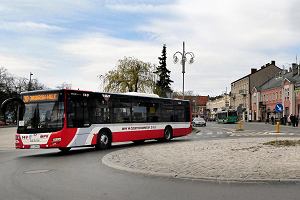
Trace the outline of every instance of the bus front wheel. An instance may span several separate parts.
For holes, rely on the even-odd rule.
[[[106,131],[101,131],[99,134],[97,143],[96,148],[97,149],[103,150],[106,149],[110,148],[111,146],[112,141],[111,138],[110,134]]]
[[[66,152],[70,151],[71,148],[69,147],[63,147],[58,149],[63,153],[67,153]]]

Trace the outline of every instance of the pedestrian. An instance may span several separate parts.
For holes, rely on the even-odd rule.
[[[271,118],[272,125],[274,125],[275,120],[273,114]]]
[[[287,117],[287,121],[288,125],[291,125],[291,115],[290,115]]]
[[[295,117],[295,127],[298,127],[299,120],[299,116],[297,114]]]
[[[294,128],[295,126],[295,118],[293,114],[291,114],[290,117],[291,124]]]
[[[266,123],[265,121],[266,124],[269,123],[269,114],[267,114]]]
[[[284,115],[283,120],[283,124],[286,125],[287,121],[287,115]]]

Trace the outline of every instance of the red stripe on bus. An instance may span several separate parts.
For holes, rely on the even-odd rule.
[[[77,128],[66,128],[61,131],[61,135],[62,139],[60,143],[60,147],[67,147],[73,139],[75,137],[77,130]]]
[[[164,136],[164,129],[160,129],[158,130],[152,130],[136,131],[118,132],[114,132],[112,138],[112,142],[121,142],[139,140],[156,139],[163,138]],[[176,128],[178,129],[173,129],[173,137],[177,137],[186,135],[190,133],[191,133],[191,128]]]

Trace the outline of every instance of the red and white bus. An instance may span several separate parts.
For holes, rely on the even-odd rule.
[[[163,98],[159,98],[158,96],[141,94],[126,94],[103,93],[74,90],[45,90],[26,92],[21,94],[22,98],[19,102],[20,104],[18,126],[16,137],[16,148],[20,149],[41,148],[58,148],[63,151],[67,151],[74,147],[93,146],[100,149],[106,149],[110,147],[112,142],[118,142],[131,141],[139,143],[151,139],[155,139],[168,141],[175,137],[184,136],[192,132],[190,105],[189,101]]]

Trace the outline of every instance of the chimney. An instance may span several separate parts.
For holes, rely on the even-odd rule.
[[[253,73],[257,72],[257,69],[255,68],[251,68],[251,74],[255,74]]]
[[[271,65],[275,66],[275,61],[271,61]]]
[[[292,63],[292,72],[293,76],[297,75],[298,73],[298,67],[296,63]]]

